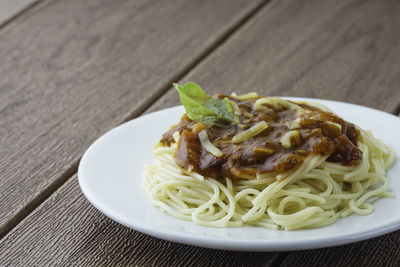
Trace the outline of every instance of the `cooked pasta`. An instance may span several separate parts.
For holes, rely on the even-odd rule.
[[[182,128],[178,126],[171,128],[168,143],[165,137],[153,150],[156,160],[155,164],[145,166],[143,185],[149,195],[154,206],[174,217],[201,225],[216,227],[237,227],[245,224],[274,229],[283,229],[290,230],[321,227],[331,224],[340,218],[354,214],[365,215],[373,212],[372,201],[382,197],[393,197],[393,193],[387,192],[388,182],[385,173],[395,159],[393,151],[381,141],[374,138],[371,132],[355,127],[357,141],[352,150],[335,139],[341,134],[351,140],[351,125],[334,115],[329,115],[329,123],[323,123],[327,118],[323,114],[334,114],[326,108],[309,103],[298,103],[277,98],[260,97],[254,93],[240,96],[233,95],[229,98],[232,102],[233,113],[240,114],[240,122],[235,125],[235,131],[230,131],[227,139],[238,141],[225,146],[212,129],[216,125],[206,126],[187,119],[191,123]],[[188,128],[198,135],[201,152],[195,157],[200,157],[199,167],[188,159],[184,163],[177,157],[182,156],[181,147],[185,145],[183,138]],[[228,153],[234,148],[242,152],[239,162],[249,162],[246,150],[250,145],[265,158],[241,169],[229,161]],[[308,136],[302,132],[309,117],[314,115],[317,127],[322,127],[322,134],[331,135],[326,129],[333,132],[337,130],[335,137],[331,137],[335,144],[333,149],[329,142],[322,146],[325,137]],[[258,112],[288,112],[293,111],[289,121],[279,121],[279,125],[267,119],[255,121]],[[282,132],[280,137],[283,141],[278,145],[254,148],[255,146],[272,139],[278,128]],[[218,171],[206,171],[200,168],[211,157],[215,163],[205,167],[215,168],[216,161],[220,165]],[[344,159],[346,155],[332,155],[338,150],[348,148],[347,160],[338,161],[336,157]],[[272,164],[269,157],[275,157],[274,168],[265,165]],[[281,169],[279,160],[286,160],[286,165]],[[246,110],[243,106],[252,104],[252,110]],[[239,125],[248,119],[247,128]],[[315,138],[305,146],[307,138]],[[193,151],[189,151],[188,157],[194,157]],[[299,157],[296,153],[301,150],[305,150]],[[220,169],[225,165],[229,165],[227,170]],[[207,136],[207,131],[215,135]],[[245,113],[251,113],[251,118]],[[299,118],[298,123],[292,123]]]

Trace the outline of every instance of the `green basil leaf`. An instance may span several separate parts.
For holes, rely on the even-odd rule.
[[[211,98],[212,99],[207,100],[204,105],[216,115],[220,118],[228,121],[235,124],[239,122],[239,120],[237,116],[230,112],[227,108],[226,102],[224,100]]]
[[[174,85],[176,89],[176,86],[180,87],[186,96],[203,104],[208,100],[211,98],[200,86],[195,83],[191,82],[186,82],[183,87],[175,83]]]
[[[175,83],[173,85],[178,91],[180,95],[181,102],[184,106],[187,114],[189,118],[196,121],[200,121],[204,117],[215,115],[203,105],[210,97],[198,86],[193,83],[186,83],[183,87]],[[195,86],[191,85],[194,84]]]
[[[231,113],[234,113],[234,110],[228,98],[226,97],[225,96],[224,101],[226,105],[227,110]]]
[[[204,117],[197,121],[207,125],[216,125],[221,127],[225,127],[229,125],[230,123],[229,121],[219,118],[215,116],[206,116],[208,117]]]
[[[192,82],[187,82],[184,86],[174,83],[173,85],[179,92],[181,101],[185,108],[187,114],[189,118],[195,121],[201,122],[205,124],[212,125],[225,126],[231,123],[235,124],[239,122],[239,118],[233,113],[233,109],[227,98],[223,99],[217,99],[213,98],[206,93],[204,91],[200,86]]]

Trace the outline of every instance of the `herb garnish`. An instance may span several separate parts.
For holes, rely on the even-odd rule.
[[[219,99],[213,98],[206,93],[200,86],[192,82],[188,82],[181,86],[179,84],[173,83],[173,85],[178,91],[180,95],[181,102],[185,108],[187,114],[189,118],[195,121],[200,122],[207,125],[211,125],[226,126],[230,124],[237,124],[239,120],[238,116],[235,115],[229,99],[225,97],[224,99]]]

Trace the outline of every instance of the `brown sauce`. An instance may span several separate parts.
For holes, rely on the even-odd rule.
[[[182,168],[187,169],[191,168],[202,175],[220,179],[225,177],[254,179],[257,173],[280,173],[297,168],[309,155],[314,154],[328,156],[327,161],[339,163],[348,166],[355,166],[361,161],[362,153],[356,146],[359,132],[354,125],[329,112],[325,112],[315,107],[294,102],[307,112],[298,115],[295,110],[281,107],[275,108],[267,104],[263,104],[270,110],[262,111],[254,111],[253,106],[257,99],[243,100],[243,101],[228,97],[232,101],[236,103],[243,113],[240,117],[240,124],[224,127],[203,125],[193,121],[184,114],[179,123],[164,134],[161,140],[162,145],[168,146],[175,141],[172,136],[177,130],[181,135],[178,144],[178,149],[175,156],[176,163]],[[232,143],[232,137],[244,130],[261,121],[266,121],[269,127],[257,135],[239,143]],[[205,128],[210,141],[224,153],[221,157],[215,157],[203,148],[198,137],[198,133]],[[299,130],[299,138],[292,138],[290,146],[285,148],[281,143],[281,138],[290,130]],[[288,125],[299,117],[301,118],[299,127],[290,129]],[[329,122],[339,124],[341,129],[336,126]],[[218,98],[227,97],[218,94]]]

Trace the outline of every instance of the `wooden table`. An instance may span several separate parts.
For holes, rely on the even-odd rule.
[[[83,196],[78,185],[76,173],[80,158],[91,143],[111,128],[145,113],[179,104],[177,94],[171,87],[172,82],[196,81],[211,93],[219,91],[240,93],[254,91],[267,95],[299,96],[331,99],[364,105],[395,114],[400,113],[400,2],[395,0],[373,1],[356,0],[330,1],[194,0],[160,1],[54,0],[25,0],[1,18],[0,37],[0,266],[88,265],[93,266],[129,265],[212,266],[249,266],[350,265],[368,266],[400,265],[400,232],[345,246],[296,252],[264,253],[230,252],[188,246],[160,240],[124,227],[102,215]]]

